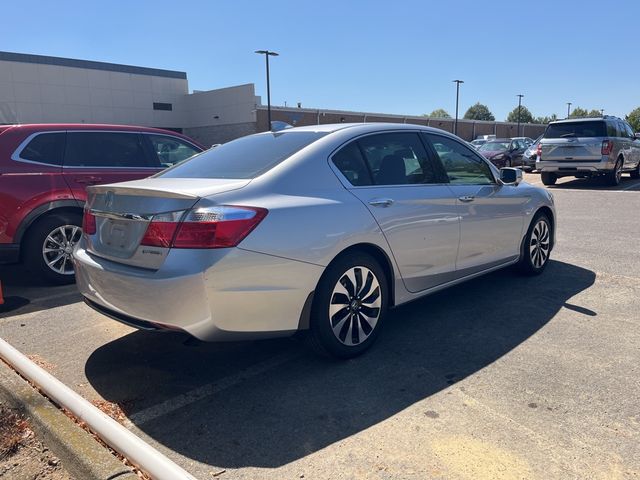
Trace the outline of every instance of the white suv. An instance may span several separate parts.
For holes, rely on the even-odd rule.
[[[563,120],[550,123],[538,145],[536,167],[541,173],[542,182],[546,185],[554,185],[557,178],[569,176],[584,178],[596,176],[606,176],[609,184],[619,185],[622,172],[630,172],[632,178],[640,178],[640,141],[627,122],[619,118],[611,116],[605,116],[600,118],[588,118]]]

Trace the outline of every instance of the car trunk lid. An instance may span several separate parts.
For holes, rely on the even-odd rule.
[[[171,179],[153,178],[140,181],[90,187],[86,210],[89,214],[94,225],[85,235],[87,251],[94,255],[119,263],[149,269],[158,269],[164,261],[169,251],[168,247],[154,245],[146,246],[141,243],[152,221],[179,221],[202,198],[242,188],[248,184],[251,180],[207,179]]]
[[[550,139],[546,139],[541,142],[541,161],[548,161],[573,162],[592,161],[600,161],[602,157],[601,151],[602,147],[602,138],[576,137],[568,137],[570,138]]]

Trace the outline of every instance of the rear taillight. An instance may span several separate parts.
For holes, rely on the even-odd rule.
[[[266,215],[268,211],[262,208],[231,206],[215,206],[217,207],[200,208],[189,211],[181,222],[180,218],[168,219],[167,215],[182,215],[182,212],[154,216],[142,240],[141,245],[171,248],[222,248],[236,246],[255,228]]]
[[[604,156],[608,156],[611,152],[613,148],[613,141],[609,140],[604,140],[602,143],[601,150],[601,154]]]
[[[538,158],[537,159],[538,161],[541,160],[542,148],[540,143],[538,143],[537,148],[536,154]]]
[[[92,235],[96,233],[96,220],[94,215],[87,209],[84,210],[82,226],[83,232],[89,235]]]

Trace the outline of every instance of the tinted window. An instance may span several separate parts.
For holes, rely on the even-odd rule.
[[[555,138],[578,137],[602,137],[607,136],[605,125],[605,122],[599,121],[579,121],[575,122],[550,124],[547,128],[543,138]]]
[[[428,157],[427,153],[417,133],[390,133],[367,136],[358,141],[373,176],[374,184],[379,185],[392,185],[438,183],[439,178],[432,162]]]
[[[456,141],[442,136],[430,134],[426,134],[443,165],[450,183],[455,185],[476,184],[494,184],[494,179],[489,166],[470,149]]]
[[[147,135],[151,143],[153,151],[156,153],[159,163],[163,168],[167,168],[192,156],[200,152],[200,150],[191,145],[186,142],[174,137],[159,135]]]
[[[617,126],[617,122],[610,121],[606,123],[607,127],[607,135],[610,137],[615,137],[619,136],[619,134]]]
[[[323,132],[279,132],[247,136],[227,143],[206,151],[161,173],[157,176],[176,178],[228,178],[243,179],[254,178],[266,172],[306,146],[327,134]]]
[[[627,137],[632,138],[634,138],[634,133],[629,124],[625,122],[622,122],[622,126],[625,130],[627,134]]]
[[[333,155],[332,160],[336,166],[352,185],[357,186],[372,185],[371,177],[365,163],[359,148],[357,142],[352,142]]]
[[[20,158],[31,161],[56,165],[62,165],[62,161],[65,143],[65,133],[44,133],[34,137],[20,153]]]
[[[618,129],[620,133],[620,135],[619,136],[624,138],[629,136],[627,131],[626,130],[624,125],[623,122],[618,122]]]
[[[143,149],[140,135],[136,133],[104,132],[68,132],[67,137],[65,157],[64,162],[65,166],[98,167],[146,167],[150,166]]]

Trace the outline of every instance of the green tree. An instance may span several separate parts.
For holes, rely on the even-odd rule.
[[[523,105],[520,108],[520,123],[533,123],[533,116],[529,110]],[[506,120],[507,122],[518,123],[518,111],[519,109],[517,105],[508,115]]]
[[[555,113],[550,116],[546,116],[542,117],[542,116],[534,118],[533,123],[540,124],[547,124],[553,121],[557,121],[558,117]]]
[[[630,112],[629,114],[625,116],[625,118],[629,123],[634,131],[635,132],[639,132],[640,130],[640,107],[638,107]]]
[[[424,114],[423,116],[427,117],[436,118],[452,118],[450,114],[445,110],[441,108],[433,110],[430,114]]]
[[[479,102],[470,107],[466,112],[463,118],[471,120],[496,121],[494,116],[486,105],[480,104]]]
[[[588,114],[588,117],[593,118],[601,117],[602,115],[601,111],[596,109],[592,109]]]
[[[589,112],[585,109],[579,107],[575,107],[570,113],[569,118],[585,118],[589,117]]]

